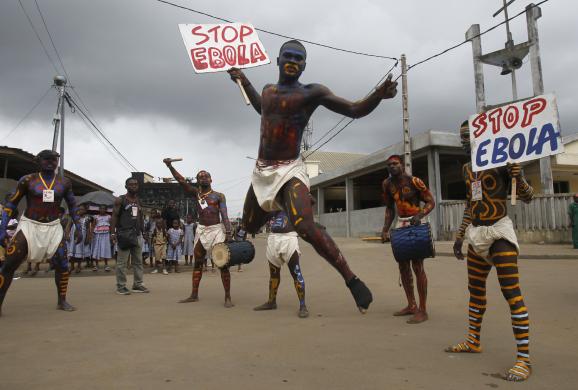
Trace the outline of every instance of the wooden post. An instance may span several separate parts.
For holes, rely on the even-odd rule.
[[[405,54],[401,54],[402,80],[402,110],[404,148],[404,169],[407,174],[412,175],[411,145],[411,141],[409,123],[408,100],[407,73],[407,63]]]
[[[242,84],[240,79],[236,79],[236,82],[244,98],[246,105],[250,105],[251,103],[245,90]]]

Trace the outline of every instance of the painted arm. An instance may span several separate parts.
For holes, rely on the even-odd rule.
[[[122,205],[122,201],[120,197],[116,198],[113,205],[113,209],[110,222],[110,238],[113,243],[116,243],[116,226],[117,226],[120,213],[120,210]]]
[[[166,157],[163,161],[167,166],[171,172],[173,176],[177,181],[186,193],[187,193],[195,197],[199,196],[198,195],[198,192],[196,188],[186,181],[184,177],[172,166],[171,159]]]
[[[420,224],[422,219],[432,211],[435,207],[435,201],[433,195],[422,180],[417,177],[412,177],[412,183],[419,193],[420,200],[424,202],[424,206],[422,210],[416,215],[412,219],[412,224],[416,225]]]
[[[383,194],[385,205],[385,212],[384,225],[382,231],[382,243],[390,241],[389,232],[391,226],[396,215],[395,206],[394,200],[389,193],[387,186],[387,179],[382,183]]]
[[[82,240],[82,232],[80,224],[80,218],[77,213],[78,209],[76,201],[74,194],[72,190],[72,183],[68,180],[65,184],[66,190],[64,198],[67,204],[70,216],[76,228],[75,231],[75,237],[74,237],[76,244],[80,243]]]
[[[220,197],[219,202],[219,210],[221,217],[222,223],[224,224],[227,237],[227,239],[230,239],[232,228],[231,230],[231,225],[228,216],[226,203],[226,199],[224,194],[219,194]]]
[[[7,198],[6,202],[2,211],[2,215],[0,223],[0,243],[4,244],[6,233],[7,224],[15,213],[18,205],[21,200],[25,195],[28,187],[29,178],[30,177],[26,176],[21,178],[17,184],[16,190],[14,194]]]
[[[256,90],[245,75],[240,69],[236,68],[232,68],[228,70],[231,79],[236,83],[239,79],[248,96],[252,106],[257,112],[257,113],[261,114],[261,96]]]
[[[332,111],[353,118],[360,118],[365,116],[372,112],[379,104],[381,100],[393,98],[397,93],[397,82],[391,81],[391,77],[389,77],[365,98],[355,102],[351,102],[335,95],[326,87],[321,85],[317,85],[319,98],[318,103]]]

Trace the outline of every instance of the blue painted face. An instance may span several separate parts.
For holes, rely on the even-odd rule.
[[[306,63],[306,53],[295,46],[291,45],[287,45],[289,46],[283,47],[277,59],[277,63],[279,67],[280,75],[285,78],[292,79],[298,79],[302,73],[305,69]]]

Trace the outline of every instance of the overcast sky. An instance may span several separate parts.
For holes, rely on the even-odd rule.
[[[161,160],[165,157],[184,157],[184,162],[174,164],[186,176],[193,176],[200,168],[212,172],[214,189],[227,195],[231,216],[239,215],[254,162],[247,158],[257,155],[260,117],[243,103],[238,89],[224,73],[195,75],[176,25],[180,23],[219,23],[213,19],[150,0],[37,0],[73,86],[106,136],[138,169],[158,177],[170,175]],[[483,30],[503,20],[503,16],[491,17],[502,4],[502,0],[415,0],[301,1],[238,1],[171,0],[176,3],[234,21],[251,23],[256,27],[295,37],[352,50],[395,57],[405,52],[411,64],[462,41],[470,25],[478,22]],[[55,72],[17,0],[0,1],[0,144],[35,153],[52,145],[52,120],[57,102],[57,91],[51,90],[27,119],[13,129],[50,86]],[[409,71],[410,126],[414,135],[432,129],[455,132],[462,120],[475,112],[475,103],[471,44],[466,45]],[[564,135],[578,132],[578,111],[576,107],[578,42],[577,3],[570,0],[551,0],[541,6],[543,17],[538,21],[545,92],[556,92]],[[309,64],[300,81],[322,83],[339,95],[354,101],[364,96],[394,63],[390,60],[359,56],[306,44]],[[67,111],[65,167],[121,194],[125,178],[131,175],[88,130],[78,116]],[[323,150],[369,153],[401,140],[401,93],[393,100],[384,101],[370,116],[357,120],[326,146]],[[277,79],[275,60],[280,46],[286,39],[263,33],[259,35],[273,63],[245,71],[258,90]],[[510,77],[499,76],[499,68],[487,66],[485,70],[487,100],[491,105],[511,98]],[[342,118],[321,107],[312,117],[313,142]],[[34,0],[21,0],[55,64],[59,66]],[[504,26],[484,35],[482,43],[484,53],[502,48],[506,38]],[[519,96],[531,95],[529,62],[518,73]],[[512,21],[511,29],[516,43],[527,40],[525,16]],[[511,5],[510,16],[521,11],[531,1],[517,0]]]

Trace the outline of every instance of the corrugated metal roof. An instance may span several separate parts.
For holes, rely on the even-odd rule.
[[[338,152],[334,152],[316,151],[306,158],[306,161],[312,161],[319,162],[319,166],[320,174],[328,172],[333,170],[337,168],[348,164],[353,161],[365,156],[365,154],[352,153]]]

